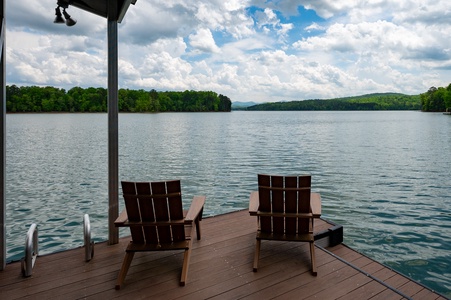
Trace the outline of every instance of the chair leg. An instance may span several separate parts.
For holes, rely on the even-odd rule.
[[[257,239],[256,242],[256,247],[254,255],[254,257],[253,272],[257,272],[259,257],[261,244],[261,240]]]
[[[317,276],[316,264],[315,255],[315,247],[314,242],[310,242],[310,248],[311,262],[312,274],[313,276]]]
[[[117,290],[119,290],[121,287],[127,274],[129,268],[131,264],[132,260],[134,256],[134,252],[126,252],[126,254],[123,261],[121,269],[118,276],[115,288]]]
[[[191,247],[190,248],[185,250],[184,255],[184,260],[183,264],[181,277],[180,284],[181,286],[185,286],[186,281],[188,272],[189,264],[190,261]]]
[[[197,236],[197,240],[200,240],[201,238],[201,234],[200,221],[198,216],[195,220],[196,230]]]

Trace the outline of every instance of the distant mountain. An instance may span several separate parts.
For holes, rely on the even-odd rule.
[[[236,101],[238,102],[232,102],[232,110],[235,109],[240,109],[247,108],[247,107],[256,105],[259,103],[253,102],[242,102]]]
[[[271,111],[284,110],[317,110],[321,111],[328,110],[382,110],[420,110],[421,106],[420,95],[408,95],[397,93],[377,93],[373,94],[370,94],[358,96],[327,99],[316,99],[297,101],[289,101],[268,103],[264,103],[251,106],[241,109],[250,110],[267,110]]]

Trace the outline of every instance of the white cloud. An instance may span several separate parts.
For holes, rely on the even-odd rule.
[[[371,23],[366,22],[355,24],[335,24],[329,27],[323,35],[311,37],[294,43],[293,46],[301,50],[311,52],[315,50],[327,53],[334,53],[338,59],[347,60],[352,63],[357,63],[361,58],[372,57],[372,59],[394,67],[410,68],[413,64],[418,67],[426,60],[431,59],[437,62],[437,67],[441,64],[441,60],[451,60],[450,52],[445,49],[450,49],[451,44],[448,40],[440,41],[432,36],[427,34],[421,27],[415,30],[401,26],[385,21],[378,21]],[[357,57],[360,59],[354,59],[351,57]]]
[[[217,47],[212,34],[210,30],[206,29],[202,28],[204,29],[199,29],[195,34],[191,34],[189,37],[190,43],[192,47],[203,52],[207,52],[214,53],[220,52],[220,49]]]
[[[451,68],[451,41],[447,37],[451,29],[450,9],[447,0],[348,0],[340,1],[318,0],[234,0],[230,1],[202,0],[189,3],[181,0],[158,1],[154,0],[140,0],[130,7],[124,20],[119,26],[119,87],[137,89],[182,90],[186,89],[213,90],[228,96],[233,100],[271,101],[348,96],[365,93],[394,91],[413,94],[424,92],[431,86],[445,86],[449,84]],[[76,86],[106,86],[107,65],[106,20],[72,7],[67,10],[79,22],[73,27],[53,24],[55,1],[45,0],[34,2],[17,0],[7,2],[7,84],[30,85],[52,85],[65,88]],[[316,12],[318,18],[307,20],[307,14],[300,15],[300,5]]]
[[[231,35],[235,38],[242,38],[251,35],[254,31],[252,27],[253,23],[252,19],[245,13],[245,5],[246,1],[231,1],[213,0],[211,1],[198,1],[197,4],[192,4],[197,10],[195,16],[199,23],[212,29],[223,31]]]
[[[325,27],[321,26],[315,22],[312,23],[312,24],[304,28],[304,30],[308,32],[317,31],[321,31],[325,29]]]

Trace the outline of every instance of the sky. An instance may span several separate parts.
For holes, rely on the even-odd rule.
[[[451,5],[449,0],[308,0],[304,1],[286,0],[200,0],[196,1],[176,0],[137,0],[136,5],[130,6],[123,20],[118,26],[119,50],[119,88],[165,91],[212,91],[227,96],[234,102],[268,102],[345,97],[372,93],[395,92],[410,94],[424,93],[431,87],[447,87],[451,82]],[[67,89],[75,87],[107,87],[107,19],[70,6],[66,11],[79,22],[73,27],[53,23],[57,0],[6,0],[6,85],[29,86],[52,86]]]

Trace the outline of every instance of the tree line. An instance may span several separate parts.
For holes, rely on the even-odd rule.
[[[87,88],[75,87],[68,90],[47,86],[48,87],[29,86],[19,87],[15,85],[6,86],[6,106],[7,112],[107,112],[107,89],[91,87]],[[159,92],[153,89],[149,91],[141,90],[120,89],[118,92],[118,106],[120,112],[206,112],[231,111],[231,100],[226,96],[210,91],[185,91],[181,92],[173,91]]]
[[[286,102],[266,103],[247,107],[246,110],[276,110],[293,111],[297,110],[304,111],[337,111],[370,110],[420,110],[420,99],[419,95],[408,95],[396,93],[380,93],[378,94],[371,94],[353,97],[337,98],[325,100],[321,100],[317,99],[313,100],[293,101]]]
[[[443,112],[447,109],[451,110],[451,83],[446,88],[442,87],[437,88],[432,86],[426,93],[420,94],[421,102],[421,110],[428,112]]]

